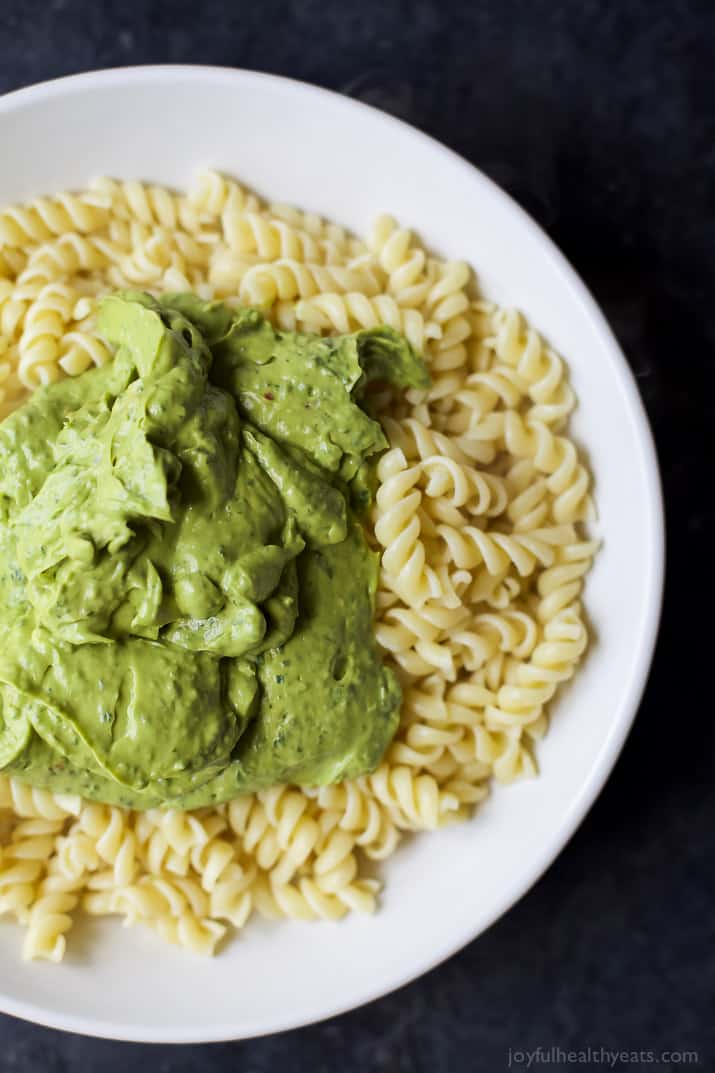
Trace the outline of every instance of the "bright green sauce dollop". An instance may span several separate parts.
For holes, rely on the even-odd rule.
[[[386,327],[331,339],[277,331],[255,311],[205,303],[190,294],[161,299],[128,292],[103,301],[99,329],[119,349],[111,364],[39,390],[0,426],[0,766],[34,785],[132,807],[200,807],[279,782],[322,784],[374,769],[396,729],[400,699],[398,683],[378,657],[373,625],[377,564],[356,513],[366,499],[367,469],[386,443],[380,427],[356,402],[370,379],[425,387],[426,368],[403,338]]]

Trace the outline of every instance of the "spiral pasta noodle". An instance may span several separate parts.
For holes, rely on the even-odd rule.
[[[204,297],[260,306],[279,326],[330,334],[389,324],[405,334],[430,364],[431,387],[401,397],[375,387],[370,403],[379,414],[390,446],[378,463],[378,486],[367,535],[381,556],[375,637],[404,687],[401,726],[376,771],[353,780],[320,787],[276,787],[191,813],[159,808],[139,813],[45,792],[0,774],[0,911],[25,925],[24,957],[58,961],[78,913],[117,916],[202,956],[213,953],[255,913],[273,919],[336,920],[351,912],[374,912],[380,887],[366,863],[386,861],[405,837],[466,818],[497,783],[536,774],[535,748],[548,727],[548,707],[560,685],[574,674],[589,642],[580,597],[597,545],[583,529],[593,515],[589,475],[566,429],[575,400],[563,361],[516,310],[498,308],[476,294],[472,271],[464,261],[440,262],[391,216],[379,216],[363,241],[336,224],[284,204],[266,204],[230,177],[204,170],[183,194],[153,184],[98,178],[82,193],[45,197],[0,211],[0,418],[38,386],[112,359],[95,326],[95,302],[113,288],[195,291]]]

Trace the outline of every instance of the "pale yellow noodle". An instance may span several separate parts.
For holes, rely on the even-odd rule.
[[[391,447],[378,463],[379,485],[367,535],[383,553],[376,626],[377,641],[402,681],[404,696],[400,729],[377,770],[352,781],[318,788],[279,787],[190,813],[158,809],[139,813],[47,793],[0,775],[0,909],[27,926],[23,956],[60,960],[77,909],[146,924],[163,939],[207,955],[256,912],[271,918],[330,919],[375,910],[380,883],[366,872],[366,861],[388,859],[404,835],[463,818],[487,795],[492,778],[503,782],[535,773],[534,745],[547,729],[547,706],[561,683],[572,676],[588,642],[580,600],[583,581],[598,546],[581,529],[592,514],[589,476],[565,427],[575,401],[563,362],[516,310],[502,310],[478,297],[466,262],[440,262],[390,216],[379,216],[363,242],[335,224],[285,205],[267,205],[232,179],[207,170],[197,175],[186,195],[153,185],[99,178],[84,193],[59,195],[0,210],[0,417],[10,412],[37,386],[105,362],[112,356],[95,329],[95,301],[113,288],[139,287],[154,293],[182,289],[259,306],[280,326],[333,334],[386,323],[405,333],[429,362],[433,385],[425,391],[374,394]]]

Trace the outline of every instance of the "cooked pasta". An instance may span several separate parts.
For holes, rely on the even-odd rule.
[[[563,362],[514,309],[502,310],[478,297],[466,263],[438,261],[388,215],[377,218],[364,243],[333,223],[284,205],[266,204],[231,179],[207,170],[184,195],[157,186],[99,178],[83,193],[45,197],[0,211],[0,417],[9,413],[37,386],[111,360],[110,350],[94,329],[95,302],[112,289],[182,290],[258,306],[281,326],[333,334],[386,323],[404,332],[430,363],[432,387],[397,399],[388,391],[373,394],[391,447],[378,462],[378,486],[368,536],[382,554],[376,632],[379,644],[401,680],[404,697],[400,729],[377,770],[356,780],[317,788],[277,787],[192,813],[158,809],[134,812],[44,792],[0,775],[0,909],[26,926],[24,957],[60,960],[77,910],[145,924],[165,940],[207,955],[256,912],[270,918],[329,919],[375,910],[380,885],[367,862],[388,859],[407,832],[427,831],[468,816],[497,782],[536,773],[535,746],[546,730],[548,706],[560,684],[572,676],[588,644],[580,591],[597,546],[582,529],[593,513],[589,475],[566,428],[574,400]]]

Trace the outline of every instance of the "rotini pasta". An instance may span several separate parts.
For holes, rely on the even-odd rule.
[[[156,809],[138,813],[51,794],[0,775],[0,910],[26,926],[23,956],[59,961],[78,910],[144,924],[164,940],[209,955],[256,912],[272,919],[337,920],[349,912],[375,910],[380,884],[366,873],[366,861],[384,861],[406,835],[465,818],[489,791],[490,784],[536,773],[534,747],[546,730],[548,705],[561,683],[572,677],[588,643],[580,593],[597,545],[582,529],[592,515],[589,475],[565,429],[574,401],[563,362],[516,310],[502,310],[476,296],[471,270],[463,261],[440,262],[390,216],[378,216],[364,243],[339,226],[282,204],[265,204],[233,180],[208,170],[197,175],[186,195],[153,185],[99,178],[83,193],[45,197],[0,211],[0,417],[11,411],[34,387],[106,362],[112,355],[95,330],[95,301],[113,288],[138,287],[151,291],[184,290],[260,307],[281,326],[332,334],[386,323],[405,333],[430,363],[432,386],[399,399],[377,388],[371,397],[391,445],[378,464],[378,488],[367,533],[381,554],[376,639],[403,682],[401,728],[376,771],[355,780],[321,787],[276,787],[195,813]]]

